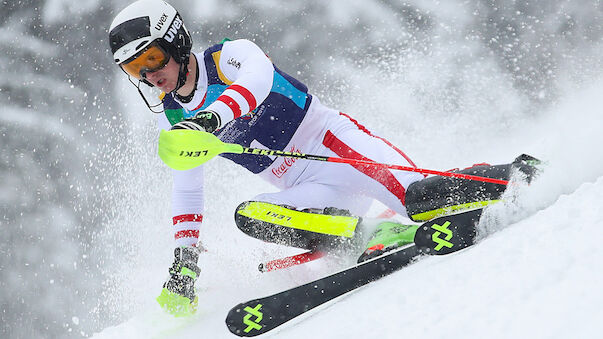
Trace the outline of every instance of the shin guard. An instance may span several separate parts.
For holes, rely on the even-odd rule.
[[[436,176],[424,179],[410,185],[407,190],[405,203],[408,215],[413,221],[427,221],[439,216],[446,215],[457,212],[485,207],[499,201],[506,188],[505,185],[469,180]],[[505,180],[509,180],[514,170],[518,170],[526,175],[528,183],[536,173],[537,159],[527,155],[521,155],[510,164],[498,165],[478,165],[458,172],[460,173]]]
[[[354,235],[360,218],[352,216],[347,211],[334,208],[327,208],[319,210],[305,210],[299,211],[291,207],[256,201],[248,201],[238,206],[235,213],[235,221],[239,229],[248,235],[261,240],[291,246],[312,250],[319,249],[328,249],[350,242]]]

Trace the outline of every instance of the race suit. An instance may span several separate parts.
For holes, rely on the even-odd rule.
[[[198,80],[192,101],[184,103],[172,94],[166,94],[163,100],[165,114],[159,115],[158,128],[169,130],[171,126],[187,118],[194,117],[200,110],[212,110],[219,115],[220,125],[214,133],[222,141],[250,147],[375,161],[415,167],[414,163],[400,150],[384,139],[374,135],[350,116],[322,105],[317,97],[310,94],[304,84],[277,68],[260,48],[248,39],[223,42],[194,55],[198,66]],[[333,207],[345,209],[358,216],[365,214],[374,198],[401,215],[406,215],[405,194],[409,185],[423,178],[421,174],[377,168],[373,166],[340,164],[248,154],[221,154],[226,158],[244,167],[280,189],[278,193],[267,193],[256,196],[253,200],[296,207],[297,209]],[[174,178],[172,204],[176,246],[195,246],[198,240],[200,227],[203,217],[203,166],[185,171],[173,171]]]

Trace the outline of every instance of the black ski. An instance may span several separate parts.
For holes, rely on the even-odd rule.
[[[273,295],[239,304],[231,309],[226,319],[226,323],[230,331],[236,335],[244,337],[251,337],[265,333],[314,308],[362,286],[398,270],[409,264],[421,254],[446,254],[457,251],[473,244],[476,232],[476,225],[483,210],[479,209],[454,215],[437,218],[422,225],[418,230],[415,236],[415,244],[411,244],[376,258],[364,262],[326,277],[311,282]]]

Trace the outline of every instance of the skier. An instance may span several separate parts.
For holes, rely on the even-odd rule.
[[[192,40],[179,13],[167,2],[156,0],[140,0],[129,5],[116,16],[110,27],[109,38],[114,60],[138,88],[143,83],[161,90],[163,109],[157,116],[159,129],[191,129],[212,133],[223,141],[251,147],[360,159],[411,166],[416,166],[404,152],[383,138],[373,134],[350,116],[322,104],[303,83],[277,68],[260,47],[248,40],[226,40],[199,53],[191,53]],[[502,185],[437,177],[426,178],[418,173],[388,170],[371,166],[355,166],[245,154],[223,154],[228,158],[279,188],[280,192],[261,194],[241,204],[235,211],[235,222],[243,232],[258,239],[303,248],[328,250],[354,241],[361,232],[361,220],[374,198],[394,211],[415,221],[425,221],[444,214],[462,210],[479,208],[498,201],[504,190]],[[172,208],[175,243],[175,259],[158,301],[169,312],[176,315],[185,315],[194,312],[197,297],[193,286],[201,271],[197,264],[199,253],[196,247],[203,215],[203,167],[173,172]],[[418,226],[398,227],[390,223],[383,223],[367,246],[361,261],[410,241]],[[522,158],[511,164],[495,166],[481,165],[460,172],[509,180],[513,166],[529,172]],[[140,94],[151,110],[156,110],[139,89]]]

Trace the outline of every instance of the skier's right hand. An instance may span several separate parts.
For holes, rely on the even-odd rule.
[[[186,119],[173,125],[170,130],[185,129],[201,131],[212,133],[220,126],[221,122],[219,115],[215,112],[210,110],[204,110],[199,112],[192,118]]]
[[[200,269],[197,265],[197,261],[199,256],[199,251],[194,247],[180,247],[175,249],[174,254],[175,258],[173,263],[169,270],[170,275],[164,284],[160,296],[156,299],[162,308],[167,312],[177,317],[188,316],[195,313],[197,305],[197,298],[194,285],[200,273]]]

